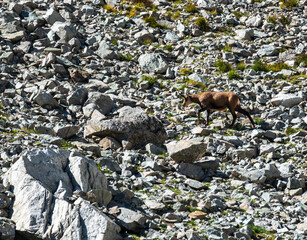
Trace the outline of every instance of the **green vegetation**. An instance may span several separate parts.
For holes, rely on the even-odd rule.
[[[185,75],[189,75],[193,73],[193,70],[192,70],[188,68],[183,68],[181,69],[180,70],[180,74]]]
[[[188,13],[196,13],[198,10],[196,6],[191,2],[189,2],[185,7],[185,11]]]
[[[264,63],[260,60],[256,60],[252,66],[251,65],[251,69],[252,69],[256,71],[263,71],[267,72],[268,70],[266,64]]]
[[[290,66],[284,63],[280,63],[268,64],[263,63],[261,60],[258,60],[254,62],[254,63],[251,67],[251,69],[254,69],[256,71],[264,71],[266,72],[271,71],[278,72],[282,70],[283,69],[289,69],[290,67]]]
[[[307,54],[305,53],[306,54],[301,54],[296,57],[295,60],[298,65],[302,63],[306,66],[307,66]]]
[[[286,135],[288,136],[292,134],[297,133],[300,129],[288,127],[286,131],[285,132]]]
[[[280,20],[283,25],[289,25],[290,23],[290,19],[289,18],[284,16],[285,15],[281,15]]]
[[[243,16],[248,16],[248,14],[246,13],[241,12],[237,11],[233,11],[232,13],[236,16],[237,19],[239,19]]]
[[[114,13],[118,11],[112,6],[110,5],[104,5],[103,8],[109,13]]]
[[[189,79],[187,79],[186,82],[187,84],[192,86],[195,87],[199,88],[202,92],[207,90],[206,84],[202,82],[197,81]]]
[[[148,81],[148,82],[152,87],[153,84],[158,82],[158,79],[156,77],[148,75],[143,75],[141,79],[141,81]]]
[[[38,130],[30,129],[25,127],[21,127],[21,130],[30,134],[39,134],[39,131]]]
[[[286,7],[287,8],[292,9],[293,7],[297,7],[299,4],[299,0],[280,0],[281,3],[280,8]]]
[[[273,240],[275,239],[272,233],[265,229],[259,226],[253,225],[249,225],[249,227],[252,231],[255,238],[256,236],[256,239],[262,239]],[[271,237],[267,236],[270,235]]]
[[[118,41],[115,37],[111,42],[111,44],[116,45],[114,46],[118,46]]]
[[[228,73],[228,75],[227,75],[230,80],[235,79],[239,79],[240,77],[238,73],[234,70],[230,70]]]
[[[157,28],[167,29],[168,27],[166,25],[162,25],[158,23],[156,18],[152,16],[150,16],[145,18],[144,19],[145,23],[148,23],[150,27]]]
[[[209,14],[216,15],[214,16],[218,15],[217,9],[216,8],[211,10],[207,10],[205,11]]]
[[[290,67],[290,66],[284,63],[273,63],[275,64],[271,64],[267,66],[267,69],[270,71],[278,72],[282,70],[283,69],[289,69]]]
[[[210,28],[208,21],[204,18],[202,17],[198,17],[195,22],[195,23],[200,29],[200,30],[204,31],[208,31]]]
[[[143,6],[153,8],[154,6],[152,2],[153,1],[147,0],[132,0],[133,3],[139,5],[139,6]]]
[[[163,48],[168,51],[172,51],[173,49],[172,45],[170,44],[168,44]]]
[[[65,140],[62,140],[61,143],[60,147],[63,149],[75,148],[76,146],[72,144]]]
[[[121,61],[131,61],[133,57],[133,56],[129,54],[125,55],[120,53],[120,56],[119,57]]]
[[[237,69],[243,71],[245,70],[246,66],[244,62],[241,62],[237,64]]]
[[[215,61],[215,65],[218,69],[218,71],[225,73],[230,71],[231,69],[231,65],[229,63],[225,62],[221,59],[219,59],[219,61],[218,59],[216,63]]]
[[[255,124],[260,125],[265,122],[265,120],[259,117],[254,117],[254,120]]]
[[[278,17],[275,15],[273,16],[269,16],[267,19],[268,22],[273,24],[277,24]]]
[[[227,45],[226,45],[223,50],[227,52],[231,52],[232,50],[231,46]]]
[[[178,195],[182,194],[181,193],[181,191],[175,188],[171,188],[169,189]]]

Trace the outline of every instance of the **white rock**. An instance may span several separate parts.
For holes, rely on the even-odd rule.
[[[278,94],[271,100],[271,104],[274,106],[277,106],[282,105],[282,106],[290,108],[302,102],[303,101],[302,97],[300,97],[294,94]]]

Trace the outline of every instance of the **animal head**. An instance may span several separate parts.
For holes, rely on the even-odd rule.
[[[188,96],[183,96],[184,100],[183,104],[181,105],[184,107],[186,107],[192,103],[193,103],[191,97],[191,95],[186,95]]]

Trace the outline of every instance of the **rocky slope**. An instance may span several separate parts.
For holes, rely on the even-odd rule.
[[[0,153],[0,239],[194,239],[307,239],[307,194],[306,189],[307,143],[307,54],[306,1],[253,1],[206,0],[188,1],[154,1],[144,0],[122,1],[117,0],[9,1],[0,1]],[[234,91],[240,98],[242,106],[250,111],[256,123],[256,128],[252,128],[249,120],[240,115],[234,128],[230,129],[225,113],[212,113],[210,125],[197,124],[197,106],[182,108],[182,95],[206,91]]]

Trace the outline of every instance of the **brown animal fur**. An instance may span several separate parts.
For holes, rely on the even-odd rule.
[[[230,128],[233,127],[237,117],[235,111],[239,112],[243,114],[248,117],[254,128],[255,124],[249,112],[241,108],[239,101],[239,97],[235,93],[231,92],[212,92],[208,91],[202,93],[184,96],[184,101],[183,106],[186,107],[192,103],[196,103],[200,105],[201,109],[199,109],[198,114],[198,123],[200,123],[200,112],[207,110],[207,119],[206,126],[209,122],[209,116],[212,111],[224,111],[228,108],[232,114],[233,118]]]

